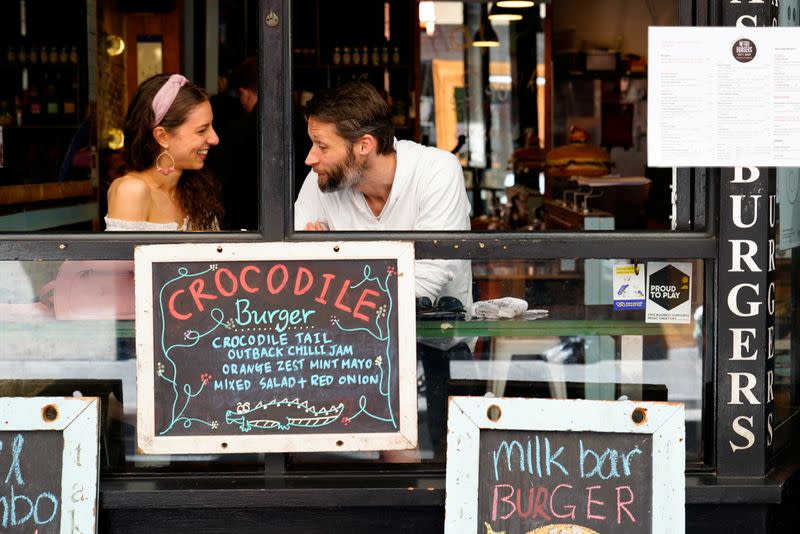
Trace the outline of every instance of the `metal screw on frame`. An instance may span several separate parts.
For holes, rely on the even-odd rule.
[[[279,25],[279,16],[274,10],[270,10],[265,19],[265,24],[269,27],[273,28]]]

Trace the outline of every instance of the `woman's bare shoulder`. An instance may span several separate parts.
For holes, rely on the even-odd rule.
[[[148,184],[142,177],[132,174],[126,174],[119,177],[112,182],[109,188],[109,195],[113,194],[126,196],[130,195],[135,196],[150,196],[150,190]]]
[[[145,220],[150,210],[151,198],[150,188],[144,179],[134,174],[126,174],[114,180],[111,184],[108,191],[108,215],[116,218],[132,220]]]

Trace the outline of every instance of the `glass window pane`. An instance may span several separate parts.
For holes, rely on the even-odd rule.
[[[451,395],[486,395],[520,397],[653,400],[685,403],[687,431],[686,451],[688,461],[701,461],[703,448],[702,421],[704,378],[704,263],[700,260],[682,260],[674,263],[688,263],[692,270],[691,310],[684,323],[646,323],[644,310],[615,310],[612,293],[612,270],[615,265],[630,263],[622,260],[559,260],[531,261],[472,261],[474,304],[462,308],[450,298],[430,303],[417,301],[417,342],[419,450],[345,455],[292,455],[295,463],[329,461],[444,462],[446,446],[446,398]]]
[[[0,263],[0,374],[0,390],[7,395],[35,396],[42,395],[71,396],[76,391],[89,396],[101,396],[103,404],[102,467],[104,471],[213,469],[218,470],[256,470],[263,467],[263,455],[181,456],[171,455],[141,455],[136,452],[136,380],[133,261],[6,261]]]
[[[258,3],[226,0],[200,5],[172,1],[137,3],[111,1],[64,0],[55,5],[45,0],[3,2],[0,25],[0,232],[56,231],[105,231],[108,194],[115,180],[128,174],[147,185],[149,195],[138,197],[122,191],[122,205],[142,205],[140,211],[112,214],[112,219],[151,223],[143,226],[121,223],[111,226],[121,230],[151,230],[170,231],[186,227],[183,216],[189,215],[188,229],[258,230],[259,157],[258,86]],[[213,115],[212,127],[186,145],[175,137],[155,143],[146,120],[155,92],[149,90],[130,128],[125,126],[126,112],[140,83],[160,73],[181,73],[208,95],[190,101],[202,107],[208,99]],[[189,120],[179,102],[166,108],[176,114],[161,121],[170,134],[176,134]],[[133,144],[140,149],[136,158],[124,157]],[[215,221],[204,221],[207,210],[213,212]],[[157,169],[175,169],[164,176]],[[220,200],[227,216],[218,209]]]
[[[773,341],[774,355],[774,371],[771,383],[774,396],[775,412],[775,427],[790,418],[798,409],[798,377],[796,372],[798,357],[795,342],[798,330],[797,302],[798,286],[797,276],[798,262],[798,235],[796,212],[799,170],[795,168],[779,168],[776,172],[777,214],[775,268],[775,328]]]
[[[624,40],[617,34],[606,34],[588,17],[556,2],[515,10],[513,20],[501,16],[490,3],[444,1],[420,3],[418,11],[398,2],[373,3],[363,9],[358,22],[334,5],[320,0],[293,0],[294,13],[317,13],[317,18],[294,17],[292,31],[292,72],[294,104],[294,191],[297,196],[304,181],[329,183],[330,170],[347,171],[359,180],[357,190],[364,193],[384,168],[392,172],[392,160],[353,152],[353,146],[323,158],[309,141],[303,116],[309,101],[324,90],[357,80],[372,83],[386,103],[384,124],[389,122],[398,141],[412,141],[455,154],[460,163],[471,211],[472,231],[671,231],[671,170],[648,167],[646,152],[646,25],[626,27]],[[651,12],[642,4],[629,20],[651,20],[657,13],[659,25],[677,23],[677,3],[667,1]],[[417,226],[346,224],[334,215],[334,221],[324,220],[323,228],[355,230],[411,230]],[[344,124],[345,120],[320,116],[315,105],[312,110],[322,122]],[[346,193],[333,193],[315,201],[323,205]],[[400,166],[408,168],[408,158],[398,147]],[[442,178],[425,169],[430,183],[440,182]],[[678,203],[692,203],[689,192],[679,195]],[[372,210],[390,220],[391,201],[385,211]],[[376,125],[359,125],[358,136]],[[302,212],[308,201],[305,195],[296,211]],[[302,231],[307,220],[297,222]]]
[[[790,417],[798,410],[797,389],[797,376],[795,376],[796,363],[793,363],[793,353],[797,352],[796,348],[793,349],[793,332],[797,330],[794,326],[797,320],[796,315],[796,306],[793,302],[792,294],[797,292],[797,282],[796,261],[792,259],[796,249],[791,249],[781,252],[776,260],[775,321],[774,350],[775,351],[773,389],[775,404],[775,414],[776,426]]]

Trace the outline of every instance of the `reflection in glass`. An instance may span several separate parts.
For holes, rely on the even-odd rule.
[[[294,12],[319,11],[319,15],[312,25],[307,19],[293,20],[292,45],[293,92],[295,103],[294,140],[295,192],[309,171],[304,165],[308,144],[300,102],[322,89],[356,79],[367,80],[378,88],[392,106],[397,138],[411,140],[455,153],[462,165],[471,204],[472,231],[544,231],[639,230],[670,231],[670,173],[648,167],[646,153],[646,29],[654,16],[663,24],[674,22],[677,11],[669,1],[652,13],[640,7],[630,13],[623,30],[610,34],[609,28],[592,24],[574,10],[552,2],[531,10],[532,2],[513,3],[433,2],[422,2],[412,16],[392,4],[388,10],[376,5],[364,11],[364,24],[354,25],[346,14],[317,0],[293,0]],[[595,150],[577,150],[569,131],[584,132],[579,144]],[[473,47],[490,31],[492,48]],[[545,167],[543,154],[553,152],[553,164]],[[403,60],[398,64],[390,58],[398,47]]]
[[[796,315],[796,307],[793,303],[793,294],[797,295],[797,284],[796,269],[793,277],[793,264],[797,264],[792,258],[795,248],[780,252],[776,262],[775,313],[774,351],[774,367],[773,390],[775,406],[775,422],[776,426],[783,422],[796,412],[798,408],[797,376],[794,370],[797,366],[792,362],[793,346],[793,333],[797,331],[795,324],[797,320]]]
[[[97,395],[102,397],[104,415],[101,466],[104,471],[139,469],[164,469],[176,463],[188,466],[193,462],[203,462],[203,469],[212,464],[216,470],[263,468],[263,460],[256,455],[239,455],[216,457],[176,456],[141,456],[136,451],[136,378],[133,261],[0,261],[0,377],[0,392],[9,395]]]
[[[123,53],[125,49],[125,43],[123,39],[118,35],[110,34],[105,37],[105,49],[106,53],[110,56],[117,56]]]
[[[689,261],[693,274],[689,322],[674,324],[645,322],[645,310],[614,310],[612,267],[629,263],[621,260],[585,260],[497,261],[472,261],[475,303],[464,310],[447,299],[417,306],[417,349],[419,444],[418,450],[384,453],[293,455],[295,463],[363,460],[387,462],[445,462],[446,439],[446,397],[453,395],[485,395],[517,397],[654,400],[685,403],[687,459],[697,462],[702,456],[702,403],[704,387],[703,363],[706,326],[703,319],[704,267],[702,260]]]
[[[797,311],[798,291],[798,280],[797,276],[800,230],[798,230],[800,215],[798,195],[800,169],[792,168],[779,168],[777,172],[776,182],[777,196],[777,224],[776,228],[777,248],[775,259],[775,312],[774,339],[771,345],[774,351],[774,361],[773,386],[775,427],[788,420],[798,410],[798,395],[797,350],[798,320]]]

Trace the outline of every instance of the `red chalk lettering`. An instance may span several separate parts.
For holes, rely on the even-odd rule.
[[[559,484],[552,492],[550,495],[550,510],[554,517],[561,519],[566,519],[568,518],[574,520],[576,513],[576,505],[564,505],[563,508],[564,510],[568,510],[568,513],[560,514],[555,511],[553,502],[556,494],[559,490],[561,488],[573,489],[573,486],[566,484]]]
[[[597,489],[601,489],[601,486],[591,486],[586,488],[587,492],[587,519],[593,519],[604,520],[606,516],[593,515],[591,510],[592,504],[604,505],[604,501],[594,500],[592,498],[592,490]]]
[[[367,300],[367,295],[375,296],[379,296],[379,293],[373,290],[368,289],[364,289],[353,311],[353,317],[368,322],[369,318],[365,315],[358,312],[362,306],[365,306],[372,309],[376,309],[377,305],[376,303]]]
[[[177,297],[185,292],[182,288],[173,293],[170,297],[168,301],[168,309],[170,313],[175,319],[182,320],[186,320],[192,317],[192,313],[188,313],[184,314],[178,312],[175,307],[175,301]]]
[[[351,312],[351,308],[348,306],[342,303],[342,301],[347,291],[350,287],[351,280],[347,279],[349,280],[345,280],[340,290],[334,305],[337,308],[342,310],[346,312]]]
[[[319,296],[315,298],[315,301],[323,305],[327,303],[325,299],[331,282],[335,277],[335,274],[326,273],[322,275],[325,280],[323,287]]]
[[[537,517],[541,517],[545,520],[549,521],[552,518],[547,513],[544,508],[545,505],[548,501],[548,491],[546,487],[539,486],[538,491],[537,490],[532,519],[534,519]],[[530,491],[534,491],[532,487]]]
[[[233,296],[236,292],[238,288],[238,283],[236,278],[230,270],[226,268],[219,268],[215,274],[215,282],[217,289],[221,295],[228,297]],[[223,284],[222,277],[223,275],[230,281],[231,289],[227,291]]]
[[[269,271],[267,275],[267,287],[269,292],[274,295],[282,291],[288,282],[289,275],[288,274],[288,270],[286,266],[282,264],[275,264]],[[280,271],[282,275],[282,280],[277,288],[275,287],[274,282],[274,276],[276,271]]]
[[[249,293],[254,293],[258,292],[258,289],[249,285],[246,280],[246,275],[250,272],[254,272],[259,275],[261,271],[258,267],[251,265],[248,266],[244,267],[240,273],[240,284],[243,289]]]
[[[203,279],[196,279],[189,284],[189,291],[193,298],[198,311],[202,312],[205,310],[201,299],[216,300],[218,296],[211,294],[203,293],[205,283]]]
[[[297,271],[294,289],[294,295],[302,295],[306,293],[311,287],[314,281],[313,276],[310,270],[304,267],[299,267]],[[307,281],[305,286],[301,287],[301,281],[304,275]]]
[[[507,519],[516,512],[516,507],[511,498],[514,493],[514,489],[512,485],[508,484],[496,484],[494,490],[493,495],[492,516],[492,520],[496,521],[498,517],[498,504],[499,488],[506,489],[509,493],[499,499],[502,502],[509,505],[511,509],[507,514],[500,517],[503,520]]]
[[[631,522],[636,523],[636,520],[632,513],[625,506],[634,502],[634,496],[633,492],[629,486],[621,486],[616,488],[617,516],[617,524],[621,524],[621,511],[625,511]],[[627,493],[630,500],[623,501],[621,494],[624,489]]]
[[[527,502],[527,509],[523,511],[523,505],[522,501],[524,490],[520,489],[515,489],[516,497],[516,508],[518,516],[522,518],[527,518],[533,511],[535,518],[534,505],[534,499],[535,487],[529,487],[527,493],[528,497]]]

